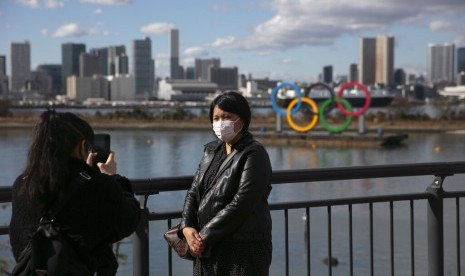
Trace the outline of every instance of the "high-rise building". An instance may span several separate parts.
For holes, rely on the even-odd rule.
[[[390,36],[378,36],[376,39],[376,74],[375,79],[376,83],[384,84],[389,86],[394,84],[394,76],[393,78],[394,70],[394,37]]]
[[[357,64],[350,64],[349,69],[349,75],[348,80],[352,82],[358,81],[358,68]]]
[[[180,76],[181,71],[179,67],[179,30],[177,29],[171,29],[170,36],[170,42],[171,40],[170,47],[171,51],[170,52],[170,78],[173,79],[181,79],[181,74]]]
[[[461,47],[457,49],[457,73],[465,72],[465,47]]]
[[[67,83],[66,79],[70,76],[79,76],[79,60],[80,54],[86,52],[86,45],[79,43],[66,43],[62,45],[62,86],[65,93],[67,88]]]
[[[330,65],[323,67],[322,81],[327,84],[329,84],[333,82],[333,67]]]
[[[219,89],[222,90],[237,90],[238,88],[238,67],[226,68],[215,67],[211,66],[209,69],[210,73],[209,74],[210,78],[209,81],[217,84]]]
[[[362,38],[360,42],[359,55],[359,82],[366,85],[371,85],[375,84],[376,56],[376,38]]]
[[[0,55],[0,76],[5,76],[7,75],[6,68],[6,56],[2,55]]]
[[[151,97],[153,92],[154,84],[154,62],[152,58],[152,50],[151,41],[147,36],[144,40],[133,40],[132,45],[132,73],[134,77],[135,83],[135,95],[136,99],[146,99]]]
[[[8,93],[8,79],[6,71],[6,56],[2,55],[0,57],[0,95],[4,95]]]
[[[114,75],[116,76],[121,75],[125,75],[129,74],[129,63],[128,56],[125,54],[123,53],[115,57],[114,64]]]
[[[129,72],[128,67],[128,63],[121,60],[117,60],[121,57],[126,57],[127,59],[126,53],[126,49],[124,45],[119,45],[121,46],[114,46],[108,47],[107,56],[107,71],[106,75],[126,74]]]
[[[91,77],[95,75],[104,75],[101,70],[105,67],[100,66],[102,65],[102,57],[98,55],[100,54],[98,52],[92,51],[88,53],[81,53],[79,57],[79,77]]]
[[[44,64],[42,65],[37,66],[36,71],[39,72],[43,73],[46,75],[50,76],[52,81],[51,84],[51,91],[54,95],[59,94],[62,90],[62,66],[59,64]]]
[[[404,70],[402,69],[396,69],[394,73],[394,84],[397,85],[405,85],[406,83],[406,74]]]
[[[394,69],[394,37],[390,36],[379,36],[375,38],[362,38],[360,43],[359,64],[359,80],[362,84],[369,85],[380,84],[389,85],[393,85],[394,77],[393,79]]]
[[[427,67],[428,78],[431,83],[450,83],[454,81],[454,61],[455,45],[447,43],[442,45],[434,44],[429,44],[428,47],[428,69]]]
[[[10,77],[10,92],[17,93],[24,89],[25,89],[26,83],[30,77],[31,73],[31,56],[30,45],[28,41],[22,43],[11,43],[10,52],[11,50],[10,57],[11,64]]]
[[[92,71],[92,75],[85,75],[88,76],[92,76],[93,74],[102,75],[108,75],[109,73],[109,64],[108,66],[109,60],[109,48],[104,48],[90,49],[88,54],[92,57],[92,61],[88,60],[88,61],[92,63],[95,67]],[[80,67],[81,69],[81,65],[80,63]],[[87,70],[84,71],[88,71],[88,68]],[[79,75],[82,76],[84,75]]]
[[[195,59],[195,78],[199,80],[207,80],[207,82],[210,78],[209,74],[210,72],[210,67],[218,68],[221,66],[220,61],[220,59],[213,58],[211,59]]]
[[[185,74],[185,78],[190,80],[195,79],[195,72],[194,67],[187,67],[185,71],[186,71]]]

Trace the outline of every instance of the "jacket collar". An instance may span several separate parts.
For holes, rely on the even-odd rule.
[[[237,151],[241,151],[248,145],[253,142],[253,135],[248,131],[242,135],[242,136],[236,143],[232,145],[232,149],[236,149]],[[224,142],[218,139],[217,139],[206,144],[205,147],[207,151],[211,151],[215,152],[221,148],[223,146]]]

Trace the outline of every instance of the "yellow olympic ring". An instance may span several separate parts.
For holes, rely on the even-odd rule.
[[[312,109],[314,115],[313,116],[312,120],[308,125],[304,126],[299,126],[293,122],[291,115],[292,109],[299,101],[298,97],[291,101],[287,108],[286,117],[288,123],[290,127],[294,130],[298,132],[305,132],[311,130],[316,124],[318,120],[318,108],[315,102],[311,99],[306,97],[302,97],[301,99],[302,103],[305,103],[309,105]]]

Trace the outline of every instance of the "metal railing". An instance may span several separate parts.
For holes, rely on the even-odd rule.
[[[393,207],[395,202],[404,201],[409,202],[410,220],[410,229],[409,233],[410,243],[411,275],[415,275],[415,253],[413,249],[415,243],[414,212],[414,202],[418,200],[427,200],[427,231],[428,249],[427,260],[428,266],[427,271],[429,276],[444,276],[444,228],[443,199],[448,198],[454,198],[456,203],[456,237],[457,244],[456,253],[457,275],[460,275],[460,260],[461,256],[460,247],[460,198],[465,197],[465,191],[449,192],[444,191],[443,182],[446,177],[465,173],[465,162],[439,162],[429,163],[343,167],[333,168],[298,170],[274,171],[272,177],[272,185],[321,181],[421,176],[434,176],[434,179],[424,192],[416,193],[321,200],[285,202],[270,204],[271,211],[284,210],[285,244],[285,275],[289,275],[289,229],[288,212],[293,209],[305,209],[306,255],[307,276],[311,274],[310,229],[310,208],[323,207],[327,208],[328,217],[327,222],[328,235],[327,248],[329,262],[332,257],[332,207],[347,205],[349,217],[349,265],[350,275],[354,274],[353,249],[353,232],[352,205],[357,204],[369,204],[369,229],[370,249],[369,264],[370,275],[374,275],[374,240],[373,217],[373,204],[383,202],[389,203],[390,269],[393,276],[395,271],[394,246],[394,224]],[[183,176],[146,179],[131,179],[135,193],[141,197],[141,222],[133,237],[133,275],[149,275],[149,221],[162,220],[167,220],[170,227],[172,219],[181,218],[181,211],[158,213],[150,212],[147,207],[147,203],[149,196],[165,192],[187,190],[192,182],[192,176]],[[11,202],[11,187],[1,187],[0,192],[0,202]],[[0,227],[0,235],[8,234],[8,227]],[[169,250],[169,267],[168,274],[172,275],[171,254]],[[328,275],[332,275],[332,266],[328,264]]]

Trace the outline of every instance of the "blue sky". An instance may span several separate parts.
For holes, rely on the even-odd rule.
[[[184,66],[192,66],[195,58],[220,58],[222,67],[238,66],[240,73],[251,74],[255,78],[268,78],[286,81],[316,81],[324,66],[333,65],[334,73],[348,75],[349,63],[358,63],[358,50],[360,38],[382,35],[391,35],[395,37],[395,68],[403,68],[407,73],[425,74],[427,61],[427,47],[429,43],[455,43],[456,47],[465,47],[465,0],[236,0],[232,1],[178,0],[165,1],[159,0],[0,0],[0,55],[6,55],[9,69],[10,42],[30,41],[31,47],[32,70],[40,64],[61,64],[61,44],[69,42],[85,43],[87,49],[119,45],[125,45],[127,53],[131,57],[131,41],[149,36],[152,40],[152,53],[156,63],[156,76],[167,77],[169,70],[169,30],[174,27],[180,30],[180,63]]]

